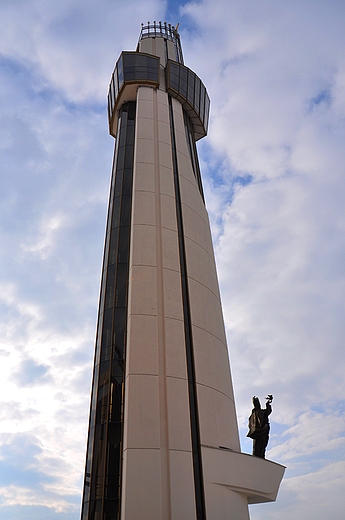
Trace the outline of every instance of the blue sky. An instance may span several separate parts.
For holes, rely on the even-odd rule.
[[[198,145],[206,197],[213,233],[243,451],[252,451],[246,435],[252,395],[274,394],[271,439],[267,457],[288,467],[276,503],[250,506],[251,520],[325,520],[343,520],[345,459],[344,306],[345,272],[345,35],[344,31],[345,5],[343,1],[206,0],[197,2],[93,0],[1,0],[2,29],[0,35],[0,242],[0,397],[0,520],[75,520],[79,518],[101,264],[113,146],[113,139],[108,135],[106,100],[109,79],[120,51],[135,49],[142,21],[157,20],[179,23],[185,61],[203,80],[211,97],[210,134]]]

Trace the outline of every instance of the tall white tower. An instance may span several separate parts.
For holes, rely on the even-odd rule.
[[[203,193],[195,142],[206,135],[210,103],[205,87],[197,75],[184,65],[178,31],[169,24],[155,23],[143,26],[136,52],[122,52],[116,64],[109,88],[109,131],[116,139],[110,194],[96,345],[82,514],[83,520],[248,520],[248,503],[274,500],[284,471],[283,467],[272,462],[241,453],[220,298],[209,223]]]

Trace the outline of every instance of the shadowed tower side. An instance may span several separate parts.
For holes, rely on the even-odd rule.
[[[175,28],[164,23],[143,25],[136,52],[121,52],[112,76],[109,92],[109,128],[116,140],[110,194],[98,322],[82,512],[81,520],[190,520],[248,520],[248,503],[274,500],[284,469],[276,464],[241,453],[224,326],[209,222],[205,205],[195,141],[206,136],[210,101],[204,85],[197,75],[184,65],[179,35]]]

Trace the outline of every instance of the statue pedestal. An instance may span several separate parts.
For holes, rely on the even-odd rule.
[[[203,446],[202,451],[203,468],[204,472],[207,518],[211,520],[249,520],[248,504],[252,504],[275,501],[281,481],[286,467],[268,460],[259,458],[251,455],[220,448],[215,448]]]

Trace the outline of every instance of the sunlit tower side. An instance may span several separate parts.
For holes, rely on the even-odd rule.
[[[96,343],[82,512],[81,520],[195,520],[248,520],[248,503],[275,500],[283,470],[279,465],[241,453],[224,326],[209,222],[205,205],[195,141],[206,136],[210,103],[206,89],[199,77],[184,65],[179,34],[173,26],[156,22],[143,26],[136,52],[121,52],[111,79],[108,99],[110,134],[116,139],[110,192]]]

